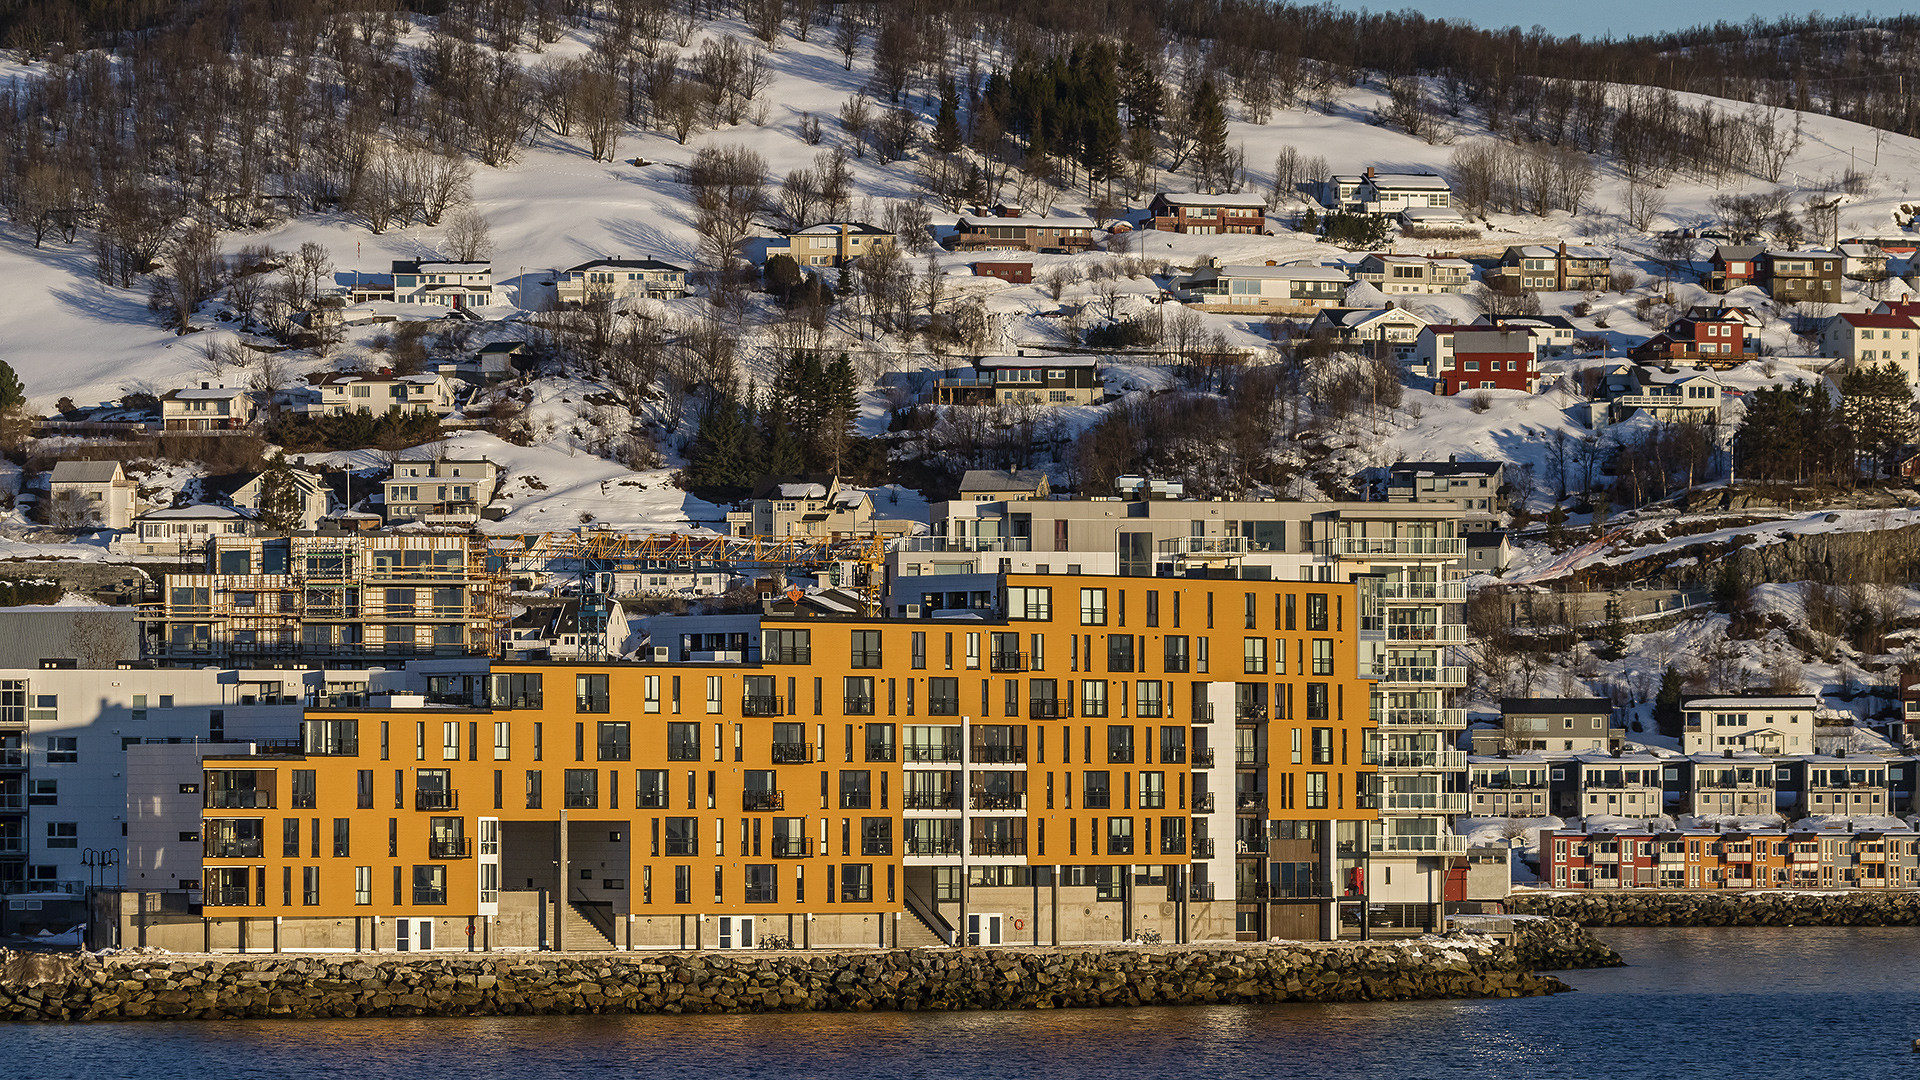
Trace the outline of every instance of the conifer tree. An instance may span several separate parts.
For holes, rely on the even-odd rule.
[[[1192,157],[1196,186],[1215,187],[1224,179],[1228,158],[1226,109],[1221,94],[1211,77],[1202,80],[1189,109],[1188,121],[1194,142]]]
[[[261,525],[272,532],[291,532],[301,527],[303,506],[296,478],[283,453],[276,453],[267,470],[262,474],[258,518]]]
[[[958,117],[958,102],[957,91],[951,83],[943,85],[933,138],[934,149],[943,154],[952,154],[958,152],[962,145],[962,134]]]
[[[1678,739],[1683,733],[1682,721],[1683,715],[1681,707],[1685,696],[1684,681],[1676,667],[1668,666],[1663,673],[1660,687],[1655,698],[1653,715],[1657,728],[1661,734]]]

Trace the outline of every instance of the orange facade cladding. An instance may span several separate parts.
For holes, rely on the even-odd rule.
[[[473,915],[480,892],[475,854],[435,859],[429,845],[433,818],[457,817],[468,844],[477,843],[482,818],[521,823],[618,823],[629,849],[627,900],[634,915],[720,914],[756,910],[745,903],[747,865],[777,863],[782,909],[856,914],[900,910],[888,887],[909,860],[902,811],[909,770],[962,770],[961,784],[995,769],[941,759],[905,764],[906,750],[927,728],[969,726],[977,747],[986,727],[1023,749],[1024,811],[972,817],[1013,821],[1021,842],[998,865],[1168,866],[1188,863],[1191,823],[1169,844],[1166,820],[1192,814],[1193,748],[1203,742],[1228,764],[1239,726],[1249,747],[1240,764],[1265,776],[1263,820],[1373,820],[1360,795],[1368,773],[1369,685],[1357,669],[1359,612],[1353,584],[1218,579],[1008,575],[1007,588],[1048,590],[1049,607],[1026,606],[1003,619],[763,617],[758,632],[805,631],[754,661],[614,664],[494,663],[490,677],[539,676],[540,699],[477,709],[312,710],[309,722],[358,721],[354,752],[206,760],[206,770],[269,771],[270,810],[203,810],[203,828],[211,839],[221,818],[262,819],[260,856],[204,859],[209,883],[221,868],[249,868],[245,906],[206,892],[208,914],[315,917]],[[668,856],[655,847],[660,818],[697,818],[697,854]],[[828,891],[828,867],[871,866],[871,900],[849,903]],[[804,819],[805,856],[762,857],[775,818]],[[457,806],[422,810],[414,794],[421,769],[448,771]],[[411,867],[444,865],[445,904],[412,903]],[[565,808],[568,769],[596,771],[596,806]],[[747,772],[772,773],[781,809],[747,809]],[[666,806],[636,808],[637,772],[667,771]],[[626,724],[628,760],[601,760],[601,723]],[[841,772],[868,773],[869,807],[842,807]],[[861,855],[866,818],[888,820],[887,854]],[[1086,771],[1109,772],[1109,806],[1085,807]],[[849,708],[847,679],[872,679],[871,715]],[[312,808],[290,810],[296,769],[313,772]],[[575,688],[604,677],[606,712],[587,712]],[[775,752],[775,724],[800,724],[802,752]],[[1230,704],[1210,718],[1195,716],[1196,683]],[[1037,680],[1053,680],[1054,716],[1033,717]],[[1142,772],[1162,774],[1162,805],[1142,807]],[[684,744],[670,750],[670,724],[697,724],[692,761]],[[1087,716],[1088,681],[1105,684],[1106,716]],[[872,726],[890,726],[887,761],[867,751]],[[685,903],[675,902],[674,868],[688,866],[693,886]],[[372,895],[357,903],[354,868],[369,868]],[[334,856],[334,820],[346,819],[347,855]],[[283,847],[287,818],[298,819],[298,855]],[[372,772],[373,806],[362,808],[360,772]],[[1114,829],[1129,828],[1133,850],[1111,850]],[[528,774],[539,774],[540,807],[527,807]],[[1235,692],[1260,703],[1236,723]],[[1186,637],[1183,665],[1169,655],[1168,637]],[[1177,761],[1162,760],[1163,737],[1186,749]],[[1113,638],[1134,637],[1125,671]],[[1309,719],[1309,696],[1324,702],[1325,716]],[[308,904],[307,874],[318,874],[317,896]],[[805,883],[804,900],[789,889],[797,873]],[[1142,682],[1159,684],[1148,710]]]

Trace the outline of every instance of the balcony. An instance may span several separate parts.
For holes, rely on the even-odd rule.
[[[975,791],[969,795],[970,807],[977,810],[998,811],[1011,811],[1024,810],[1026,803],[1025,793]]]
[[[1466,837],[1450,834],[1391,834],[1370,836],[1369,847],[1370,852],[1395,853],[1466,854]]]
[[[956,856],[960,854],[959,837],[951,835],[921,836],[912,834],[906,838],[904,854],[911,856]]]
[[[1156,546],[1157,554],[1163,558],[1184,559],[1196,559],[1206,561],[1242,559],[1248,552],[1248,538],[1235,536],[1189,536],[1158,540]]]
[[[776,836],[771,840],[771,857],[784,859],[810,857],[813,853],[813,840],[807,837],[795,836]]]
[[[865,761],[870,762],[894,762],[897,756],[895,747],[892,743],[882,744],[870,744],[865,745]]]
[[[911,745],[904,747],[902,760],[907,763],[952,763],[962,761],[961,745],[957,743],[951,744]]]
[[[693,856],[698,854],[698,842],[696,838],[684,837],[669,837],[663,839],[662,850],[666,856]]]
[[[1264,793],[1244,793],[1236,796],[1235,805],[1236,813],[1257,813],[1264,812],[1266,805],[1266,799]]]
[[[1025,763],[1028,757],[1025,745],[998,745],[974,744],[971,748],[969,757],[973,763],[988,764],[1014,764]]]
[[[1105,853],[1109,855],[1132,855],[1134,851],[1134,838],[1130,835],[1125,836],[1108,836]]]
[[[1386,628],[1385,637],[1388,642],[1436,642],[1457,643],[1466,641],[1465,625],[1457,623],[1421,624],[1390,624]]]
[[[870,809],[872,804],[872,797],[869,791],[841,791],[839,799],[839,806],[843,809]]]
[[[1189,883],[1188,892],[1188,900],[1196,902],[1212,902],[1215,898],[1215,883]]]
[[[9,748],[0,751],[0,768],[9,769],[20,769],[25,767],[25,750]]]
[[[1214,749],[1195,749],[1192,754],[1192,767],[1204,769],[1214,767],[1216,759]]]
[[[1190,723],[1200,724],[1213,722],[1215,714],[1214,706],[1210,704],[1195,704],[1190,711]]]
[[[426,906],[444,906],[447,902],[447,890],[443,887],[429,887],[415,886],[412,891],[414,905]]]
[[[1463,602],[1466,598],[1465,583],[1460,581],[1436,582],[1405,581],[1401,582],[1384,582],[1377,586],[1376,595],[1383,601],[1391,603],[1414,603]]]
[[[429,857],[433,859],[458,859],[471,857],[472,852],[470,839],[463,836],[457,837],[432,837],[429,841]]]
[[[1007,837],[973,837],[971,844],[971,855],[979,857],[1008,857],[1025,856],[1026,852],[1025,838]]]
[[[203,847],[205,859],[257,859],[262,857],[265,843],[261,837],[244,837],[225,841],[208,840]]]
[[[0,793],[0,812],[22,810],[25,805],[25,798],[23,793]]]
[[[874,715],[874,700],[869,697],[848,697],[843,699],[843,714],[851,716],[869,716]]]
[[[1215,841],[1211,838],[1202,838],[1193,840],[1190,854],[1192,859],[1197,860],[1212,859],[1215,855]]]
[[[1389,811],[1455,814],[1466,813],[1468,795],[1464,793],[1441,792],[1409,793],[1386,792],[1382,794],[1382,808]]]
[[[1263,835],[1241,837],[1235,840],[1235,855],[1240,856],[1257,856],[1266,854],[1268,850],[1268,839]]]
[[[996,672],[1024,672],[1029,670],[1028,655],[1024,653],[1014,652],[1002,653],[996,652],[989,655],[990,670]]]
[[[1215,795],[1210,792],[1203,795],[1196,795],[1192,802],[1192,812],[1199,814],[1206,814],[1214,812],[1216,805]]]
[[[780,696],[748,695],[742,698],[742,715],[750,717],[771,717],[783,715],[783,704]]]
[[[982,538],[959,536],[906,537],[905,550],[912,552],[1028,552],[1032,550],[1032,539],[1028,537],[996,537]],[[991,383],[967,381],[962,385],[990,387]]]
[[[1237,747],[1235,751],[1235,763],[1237,767],[1257,766],[1266,764],[1266,755],[1264,750],[1252,747]]]
[[[1070,717],[1072,714],[1069,702],[1061,699],[1044,699],[1036,698],[1030,700],[1029,717],[1035,719],[1052,719]]]
[[[225,790],[216,790],[208,791],[206,807],[210,809],[274,809],[274,799],[272,790],[231,789]]]
[[[1264,722],[1267,718],[1267,710],[1266,705],[1246,702],[1235,704],[1234,711],[1236,722]]]
[[[1465,539],[1456,537],[1341,537],[1317,543],[1324,553],[1337,558],[1357,558],[1370,557],[1459,559],[1465,556]]]
[[[448,790],[416,790],[414,808],[418,811],[450,811],[458,808],[458,796],[456,791]]]
[[[1434,708],[1430,709],[1392,709],[1376,715],[1376,722],[1384,727],[1465,729],[1467,722],[1465,709]]]
[[[953,791],[911,791],[903,792],[903,809],[908,810],[933,811],[957,809],[957,801]]]
[[[809,763],[814,760],[814,748],[812,744],[793,742],[773,742],[771,746],[771,759],[774,763],[783,764]]]
[[[891,856],[893,852],[891,836],[863,837],[860,849],[860,854],[865,857]]]
[[[1372,676],[1385,684],[1399,684],[1435,687],[1464,687],[1466,683],[1466,668],[1462,666],[1397,666],[1380,669]]]
[[[202,890],[202,901],[205,906],[232,907],[249,905],[249,890],[243,886],[236,888],[207,888]]]
[[[1187,853],[1187,846],[1184,837],[1162,837],[1160,845],[1160,854],[1164,856],[1182,855]]]
[[[1397,751],[1383,751],[1379,756],[1378,767],[1384,770],[1449,770],[1465,768],[1467,755],[1465,751],[1452,750]]]
[[[811,646],[790,647],[763,648],[761,654],[762,663],[804,665],[811,663]]]
[[[784,790],[768,790],[754,791],[750,790],[743,793],[743,810],[749,812],[779,811],[784,809]]]

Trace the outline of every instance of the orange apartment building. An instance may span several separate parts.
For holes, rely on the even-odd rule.
[[[999,585],[920,619],[768,614],[655,619],[648,663],[513,664],[427,677],[424,693],[376,708],[309,709],[298,749],[204,758],[199,841],[171,860],[199,876],[206,940],[215,947],[260,947],[269,931],[289,947],[743,948],[770,933],[804,946],[1103,942],[1158,932],[1165,941],[1334,937],[1343,906],[1365,905],[1367,830],[1377,817],[1370,683],[1360,670],[1360,595],[1354,583],[981,574]]]

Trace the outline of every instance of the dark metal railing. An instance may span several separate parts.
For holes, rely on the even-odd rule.
[[[460,837],[434,837],[429,839],[429,857],[436,859],[449,859],[466,858],[471,856],[471,840],[461,835]]]
[[[1028,670],[1028,659],[1027,654],[1017,652],[1005,653],[990,653],[990,670],[997,672],[1022,672]]]
[[[979,763],[1023,763],[1028,759],[1025,745],[1004,745],[976,743],[972,745],[969,755],[972,761]]]
[[[953,809],[957,806],[954,793],[950,791],[908,791],[903,794],[903,810],[942,810]]]
[[[970,794],[970,803],[974,809],[987,810],[1024,810],[1026,798],[1025,793],[975,791]]]
[[[744,716],[757,717],[768,717],[782,715],[782,698],[778,696],[748,695],[742,698],[742,712]]]
[[[458,796],[456,791],[420,789],[415,792],[415,809],[419,811],[450,811],[458,808]]]
[[[743,793],[743,810],[748,811],[778,811],[784,809],[784,790],[764,790],[758,791],[750,790]]]
[[[772,858],[799,858],[812,856],[812,838],[797,836],[775,836],[772,841],[771,850]]]
[[[776,763],[809,763],[815,758],[813,744],[789,742],[773,742],[771,749],[771,760]]]
[[[1024,856],[1026,852],[1026,844],[1024,838],[1005,837],[974,837],[971,844],[971,853],[976,856]]]

